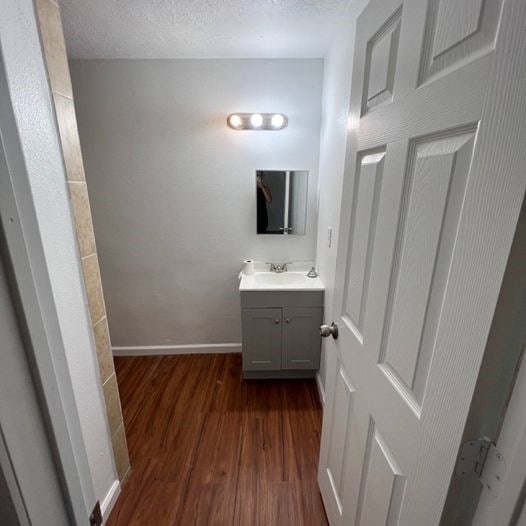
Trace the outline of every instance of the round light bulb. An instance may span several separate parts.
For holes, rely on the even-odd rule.
[[[240,116],[236,114],[229,116],[229,121],[230,125],[234,127],[238,127],[241,126],[242,122],[242,120]]]
[[[274,114],[271,119],[271,123],[274,128],[280,128],[282,127],[284,123],[284,119],[283,115],[279,114]]]
[[[256,128],[259,128],[263,123],[263,118],[261,114],[257,113],[255,114],[253,114],[250,119],[251,125]]]

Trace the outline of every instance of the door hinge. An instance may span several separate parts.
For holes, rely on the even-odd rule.
[[[103,519],[102,515],[99,501],[97,501],[93,510],[89,518],[90,524],[90,526],[101,526],[103,523]]]
[[[502,455],[488,437],[483,437],[478,439],[469,441],[462,445],[455,470],[458,477],[465,478],[478,478],[485,487],[494,494],[498,494],[506,469],[505,461]]]

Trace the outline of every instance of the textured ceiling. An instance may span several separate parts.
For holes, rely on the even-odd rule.
[[[249,58],[322,57],[328,46],[336,24],[349,0],[61,0],[61,7],[69,57],[74,58]]]

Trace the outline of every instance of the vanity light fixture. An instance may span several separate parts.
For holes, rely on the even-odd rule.
[[[277,129],[281,129],[283,126],[285,120],[283,115],[281,114],[274,114],[271,119],[271,124],[273,128]]]
[[[237,128],[241,126],[242,122],[240,115],[234,114],[230,116],[228,120],[230,126],[234,128]]]
[[[278,113],[237,113],[231,114],[227,117],[227,125],[234,130],[279,130],[288,126],[288,119],[284,114]]]
[[[251,115],[250,122],[253,128],[259,128],[262,126],[263,122],[263,117],[260,113],[256,113]]]

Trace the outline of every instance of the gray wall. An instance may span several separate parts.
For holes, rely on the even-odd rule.
[[[77,114],[112,339],[114,346],[135,346],[240,342],[240,319],[237,275],[243,259],[270,260],[315,259],[316,231],[316,199],[323,60],[141,60],[73,61],[71,67]],[[307,236],[256,236],[255,169],[305,169],[311,171]],[[289,128],[278,132],[237,132],[226,127],[226,114],[237,111],[283,112],[289,117]]]

